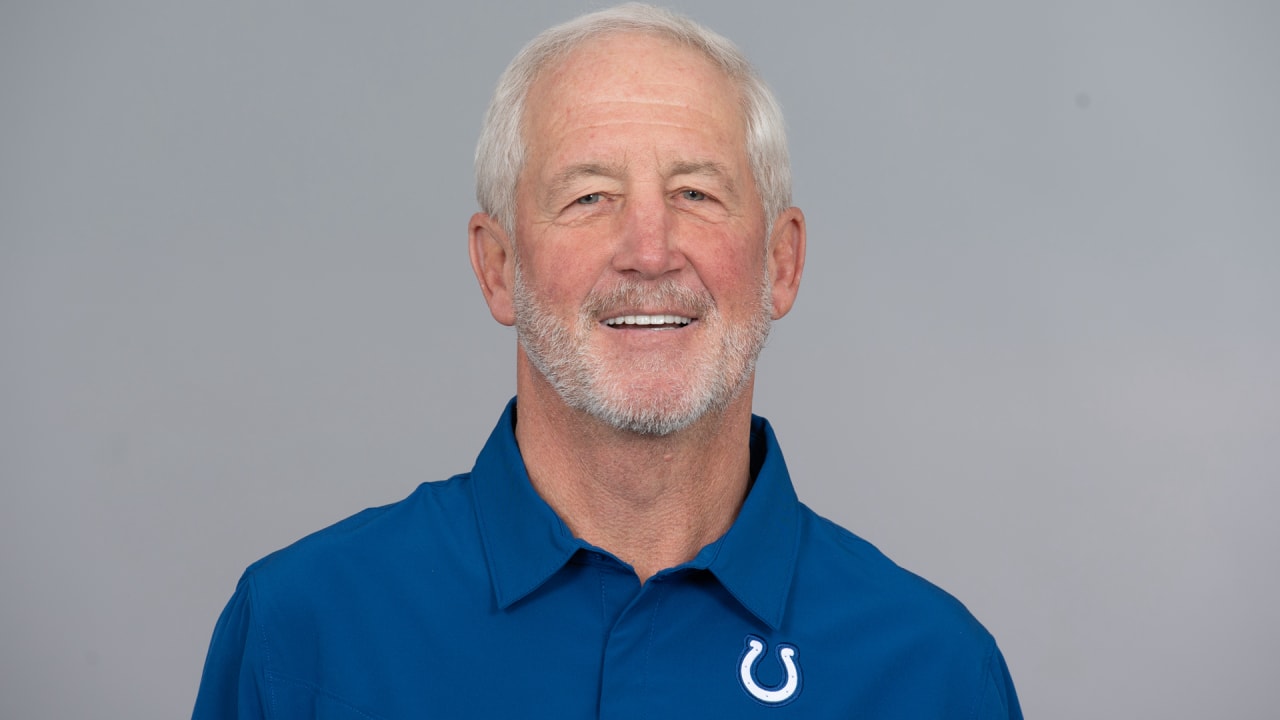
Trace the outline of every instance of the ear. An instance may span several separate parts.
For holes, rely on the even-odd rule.
[[[472,267],[493,317],[501,324],[511,326],[515,323],[514,302],[514,248],[506,232],[496,219],[484,213],[476,213],[471,218],[469,228],[469,250]]]
[[[782,213],[774,223],[769,245],[768,270],[772,287],[773,319],[779,319],[788,313],[795,301],[804,268],[806,245],[806,229],[804,215],[798,207],[791,207]]]

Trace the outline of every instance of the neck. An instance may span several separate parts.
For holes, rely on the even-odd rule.
[[[719,538],[730,528],[750,485],[750,385],[723,412],[709,413],[683,431],[663,436],[642,435],[618,430],[581,411],[570,408],[535,370],[522,367],[518,374],[517,439],[532,485],[577,536],[612,553],[633,567],[642,583],[658,571],[691,560],[703,546]]]

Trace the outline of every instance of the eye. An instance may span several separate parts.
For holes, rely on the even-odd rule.
[[[602,193],[591,193],[581,197],[576,200],[576,203],[582,205],[589,205],[598,203],[602,198]]]
[[[692,189],[688,189],[681,191],[681,198],[692,201],[701,201],[707,199],[706,194],[700,191]]]

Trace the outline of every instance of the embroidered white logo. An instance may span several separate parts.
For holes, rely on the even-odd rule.
[[[740,661],[739,670],[739,680],[744,689],[751,697],[764,704],[774,706],[783,705],[793,700],[798,693],[801,685],[801,671],[796,658],[798,650],[792,645],[786,643],[777,645],[777,655],[786,673],[785,682],[771,688],[761,686],[756,680],[755,671],[766,648],[765,640],[749,634],[746,638],[746,647]]]

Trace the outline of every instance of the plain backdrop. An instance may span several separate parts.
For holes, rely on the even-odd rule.
[[[788,115],[798,203],[809,216],[809,264],[796,310],[777,325],[760,364],[756,409],[774,422],[802,499],[957,596],[998,636],[1030,718],[1272,718],[1280,701],[1280,522],[1280,319],[1280,4],[1265,1],[887,2],[688,0],[676,6],[740,43],[775,89]],[[471,156],[482,113],[500,69],[535,32],[592,6],[582,2],[51,2],[0,0],[0,718],[161,718],[189,715],[213,623],[245,565],[356,510],[401,499],[417,484],[467,470],[514,387],[514,334],[490,319],[466,260],[466,221],[474,208]]]

